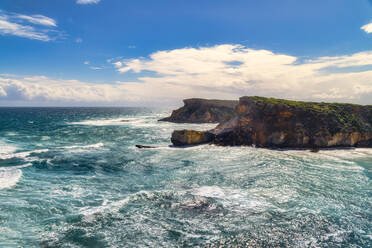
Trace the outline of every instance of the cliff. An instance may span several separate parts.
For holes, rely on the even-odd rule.
[[[172,112],[171,116],[158,120],[161,121],[165,121],[179,123],[221,123],[226,121],[232,118],[235,114],[235,108],[239,101],[219,100],[213,100],[193,98],[194,99],[184,99],[184,106]]]
[[[317,148],[340,147],[372,147],[372,106],[366,106],[351,104],[303,102],[261,97],[241,97],[236,108],[236,115],[226,122],[222,123],[212,130],[205,132],[213,134],[213,138],[209,138],[210,142],[202,142],[198,143],[213,143],[217,145],[229,146],[242,145],[254,145],[258,147],[287,148]],[[187,135],[186,131],[183,135]]]

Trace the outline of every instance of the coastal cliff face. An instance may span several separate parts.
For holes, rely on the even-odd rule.
[[[322,103],[302,102],[260,97],[241,97],[236,110],[236,115],[228,121],[220,124],[215,129],[208,131],[214,135],[212,143],[225,146],[244,145],[254,145],[258,147],[287,148],[316,148],[339,147],[372,147],[372,106],[365,106],[350,104]]]
[[[221,123],[230,120],[235,114],[235,108],[238,104],[238,101],[220,100],[213,100],[193,98],[194,99],[184,99],[184,106],[178,109],[173,111],[170,117],[164,118],[158,121],[165,121],[179,123]]]

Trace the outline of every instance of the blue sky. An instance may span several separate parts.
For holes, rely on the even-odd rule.
[[[201,97],[235,99],[243,94],[272,96],[307,100],[342,101],[372,104],[372,62],[368,62],[372,52],[372,26],[365,26],[372,22],[372,3],[367,0],[315,0],[309,1],[287,0],[255,0],[247,1],[197,0],[180,1],[174,0],[153,1],[145,0],[132,1],[114,0],[65,0],[61,1],[39,0],[1,0],[0,8],[0,105],[143,105],[179,103],[184,97]]]

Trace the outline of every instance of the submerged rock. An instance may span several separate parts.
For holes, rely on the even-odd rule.
[[[195,145],[208,143],[212,142],[214,138],[214,134],[209,132],[202,131],[186,130],[177,130],[172,133],[171,142],[176,146],[180,146]]]
[[[215,129],[204,132],[210,134],[211,132],[212,143],[225,146],[242,145],[261,147],[286,148],[309,148],[315,151],[319,148],[338,147],[372,147],[372,106],[366,106],[351,104],[303,102],[261,97],[241,97],[236,110],[236,116],[232,118],[228,121],[220,124]],[[203,131],[198,135],[203,136]],[[182,136],[177,138],[181,140]]]
[[[193,98],[191,99],[184,99],[184,106],[172,112],[171,116],[158,120],[161,121],[165,121],[179,123],[219,123],[224,122],[232,118],[235,114],[235,108],[239,101],[221,100],[213,100]]]

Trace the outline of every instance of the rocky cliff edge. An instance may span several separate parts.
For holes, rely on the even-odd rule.
[[[199,134],[200,137],[209,137],[206,139],[188,139],[187,136],[192,134],[193,130],[188,130],[174,131],[172,141],[174,145],[192,145],[206,143],[211,143],[224,146],[249,146],[279,148],[319,148],[342,147],[372,147],[372,106],[365,106],[352,104],[330,103],[305,102],[271,98],[257,97],[241,97],[238,104],[235,109],[235,113],[230,119],[219,124],[216,128]],[[178,143],[176,137],[185,141],[190,140],[190,142],[184,142]]]

